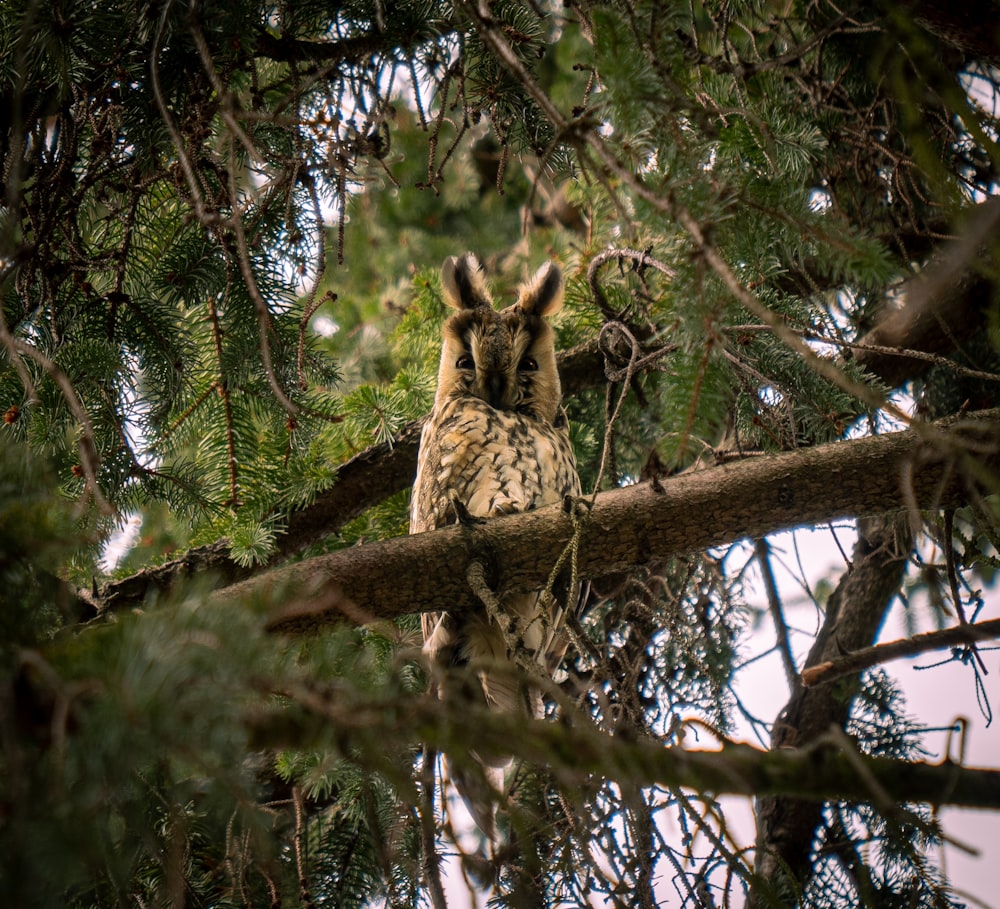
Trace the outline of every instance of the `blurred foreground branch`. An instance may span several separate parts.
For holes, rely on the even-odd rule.
[[[756,796],[783,794],[812,799],[838,799],[865,802],[888,796],[894,801],[1000,808],[1000,771],[962,767],[949,761],[939,764],[878,758],[845,751],[845,738],[832,732],[808,747],[766,751],[741,743],[727,742],[717,751],[697,751],[608,734],[586,722],[574,722],[571,714],[558,723],[493,712],[470,717],[468,703],[446,705],[414,694],[403,702],[397,693],[389,701],[360,703],[335,686],[322,692],[313,688],[281,692],[294,704],[292,708],[259,713],[248,720],[253,748],[312,748],[335,735],[340,748],[376,749],[387,734],[398,742],[403,736],[453,752],[463,747],[504,749],[529,762],[550,765],[554,775],[565,787],[584,787],[592,774],[642,786],[655,785],[689,788],[699,792]]]

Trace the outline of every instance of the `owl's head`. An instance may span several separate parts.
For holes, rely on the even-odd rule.
[[[563,284],[560,270],[553,262],[546,263],[519,290],[517,302],[502,311],[496,311],[479,262],[474,255],[468,253],[460,257],[449,257],[442,266],[441,283],[446,302],[457,310],[444,325],[436,408],[452,397],[467,395],[481,398],[496,409],[519,412],[550,423],[554,421],[559,410],[561,391],[556,363],[554,331],[544,319],[562,308]]]

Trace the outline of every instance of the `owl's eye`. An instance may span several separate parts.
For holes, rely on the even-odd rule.
[[[538,363],[533,357],[525,356],[520,362],[518,367],[519,371],[538,371]]]
[[[473,358],[470,354],[462,354],[456,362],[456,368],[463,370],[475,370],[475,362]]]

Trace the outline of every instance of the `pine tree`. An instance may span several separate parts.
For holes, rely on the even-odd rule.
[[[0,6],[3,198],[0,238],[0,626],[0,890],[6,905],[441,905],[462,879],[500,905],[960,905],[949,881],[925,856],[948,832],[926,806],[941,799],[999,809],[997,772],[927,764],[925,723],[869,649],[898,598],[924,596],[930,604],[909,651],[950,646],[991,712],[985,640],[994,636],[998,555],[997,96],[1000,49],[990,2],[955,13],[932,4],[574,2],[285,2],[12,0]],[[552,257],[568,276],[567,305],[557,326],[572,435],[585,488],[602,495],[573,514],[526,515],[489,538],[511,573],[529,544],[587,578],[592,591],[543,721],[527,724],[426,699],[418,612],[477,602],[456,562],[483,534],[404,536],[419,424],[433,397],[443,307],[436,275],[443,257],[473,249],[503,289]],[[495,742],[520,757],[501,846],[493,856],[446,810],[429,771],[435,753]],[[770,531],[857,517],[854,551],[792,621],[776,587]],[[788,679],[788,701],[779,718],[751,717],[740,695],[741,669],[768,625]],[[730,840],[721,795],[756,794],[757,841],[751,855]],[[108,578],[100,565],[108,540],[134,514],[142,535]],[[748,720],[764,748],[734,745],[729,737]],[[796,651],[794,626],[818,629],[805,654]],[[766,609],[748,588],[752,572],[764,578]]]

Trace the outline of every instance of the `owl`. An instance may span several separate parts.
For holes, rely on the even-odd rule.
[[[525,511],[580,495],[581,490],[561,400],[553,330],[546,320],[562,306],[563,280],[557,265],[547,262],[520,290],[516,304],[497,312],[477,258],[470,254],[445,260],[440,279],[445,301],[457,311],[445,322],[435,405],[422,433],[410,515],[410,533],[424,532],[468,516],[479,518]],[[517,680],[516,658],[532,660],[549,671],[565,649],[558,632],[559,619],[537,593],[505,595],[501,601],[508,634],[488,614],[485,605],[472,614],[433,613],[422,616],[424,644],[439,698],[473,698],[499,711],[540,713],[540,697]],[[503,769],[511,763],[508,756],[473,752],[486,776],[464,771],[462,761],[449,762],[451,778],[483,833],[493,837],[495,794],[503,791]],[[508,652],[514,642],[523,653]]]

